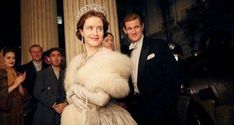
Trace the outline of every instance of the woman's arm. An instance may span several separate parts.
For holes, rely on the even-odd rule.
[[[15,89],[18,87],[18,83],[14,83],[12,86],[8,87],[8,93],[10,93]]]
[[[15,80],[14,84],[12,86],[8,87],[8,93],[11,93],[12,91],[18,87],[19,87],[19,91],[21,94],[24,94],[23,90],[24,91],[21,84],[25,79],[26,75],[26,73],[22,74],[24,75],[19,75]],[[21,89],[20,87],[21,85]],[[23,93],[21,93],[21,92],[22,92]]]
[[[19,87],[19,92],[22,94],[20,95],[24,95],[24,87],[23,89],[22,84],[20,84]]]
[[[67,95],[69,95],[67,96],[74,94],[76,95],[76,97],[84,101],[86,100],[86,96],[87,98],[89,103],[92,103],[98,106],[103,106],[107,104],[111,98],[110,96],[103,91],[100,90],[95,92],[92,92],[81,86],[76,84],[75,84],[73,85],[69,88]]]

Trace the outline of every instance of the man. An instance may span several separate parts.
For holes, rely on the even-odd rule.
[[[127,36],[131,43],[128,50],[132,50],[130,56],[133,63],[133,69],[130,82],[131,81],[134,87],[133,88],[134,92],[132,98],[132,100],[128,106],[129,111],[137,121],[139,125],[148,125],[152,124],[161,125],[175,125],[176,100],[180,84],[180,80],[179,69],[178,65],[165,41],[158,39],[150,39],[143,35],[144,25],[139,15],[133,13],[128,15],[124,19],[124,25],[123,30]]]
[[[35,109],[36,103],[35,99],[33,96],[33,92],[34,84],[36,77],[37,72],[44,68],[48,67],[48,65],[41,60],[42,56],[43,50],[41,46],[37,44],[35,44],[31,46],[29,50],[32,60],[26,64],[22,65],[19,70],[21,72],[26,72],[26,78],[23,84],[23,88],[24,87],[26,91],[26,95],[23,102],[24,114],[24,121],[25,125],[31,125],[32,123],[33,114]]]
[[[38,72],[37,77],[35,83],[34,91],[34,95],[37,100],[37,105],[33,120],[33,125],[60,125],[60,115],[67,104],[65,92],[64,87],[64,71],[61,67],[62,55],[62,51],[58,48],[51,48],[48,52],[49,56],[49,60],[51,64],[51,66]]]

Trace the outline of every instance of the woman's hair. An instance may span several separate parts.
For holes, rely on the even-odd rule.
[[[12,52],[15,54],[16,54],[15,50],[11,48],[3,48],[2,51],[4,57],[7,53]]]
[[[79,40],[82,40],[82,37],[80,31],[79,31],[80,29],[83,30],[84,24],[87,18],[88,19],[90,17],[99,17],[102,21],[103,22],[104,36],[105,37],[107,36],[107,32],[109,23],[107,20],[105,15],[101,12],[90,10],[92,11],[89,11],[82,15],[79,20],[77,24],[77,29],[76,34]]]
[[[108,32],[107,31],[107,35],[109,35],[113,37],[114,39],[114,35],[112,33]]]

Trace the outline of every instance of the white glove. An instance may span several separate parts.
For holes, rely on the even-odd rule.
[[[67,98],[67,100],[69,103],[70,104],[74,104],[74,105],[78,111],[82,111],[87,108],[85,101],[79,98],[75,95],[73,95],[69,98]]]
[[[75,94],[78,98],[83,99],[85,100],[86,96],[86,93],[89,92],[85,89],[83,89],[85,88],[77,84],[72,84],[74,85],[71,85],[66,94],[67,94],[67,97],[71,96]]]
[[[88,100],[88,103],[92,103],[99,106],[103,106],[110,100],[110,96],[103,91],[101,90],[94,92],[90,91],[83,87],[77,84],[73,84],[73,86],[72,84],[68,91],[67,96],[70,95],[74,95],[74,93],[77,97],[78,98],[85,101],[86,100],[86,96]]]
[[[74,95],[74,92],[68,89],[68,91],[66,93],[66,97],[67,99],[71,98],[72,95]]]

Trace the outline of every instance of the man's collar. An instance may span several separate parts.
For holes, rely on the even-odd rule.
[[[143,42],[144,36],[143,34],[141,38],[140,39],[140,40],[130,44],[129,46],[129,50],[133,50],[133,49],[137,48],[137,46]]]
[[[42,62],[41,60],[38,64],[38,60],[36,63],[36,61],[32,61],[34,65],[41,65],[42,63]]]

